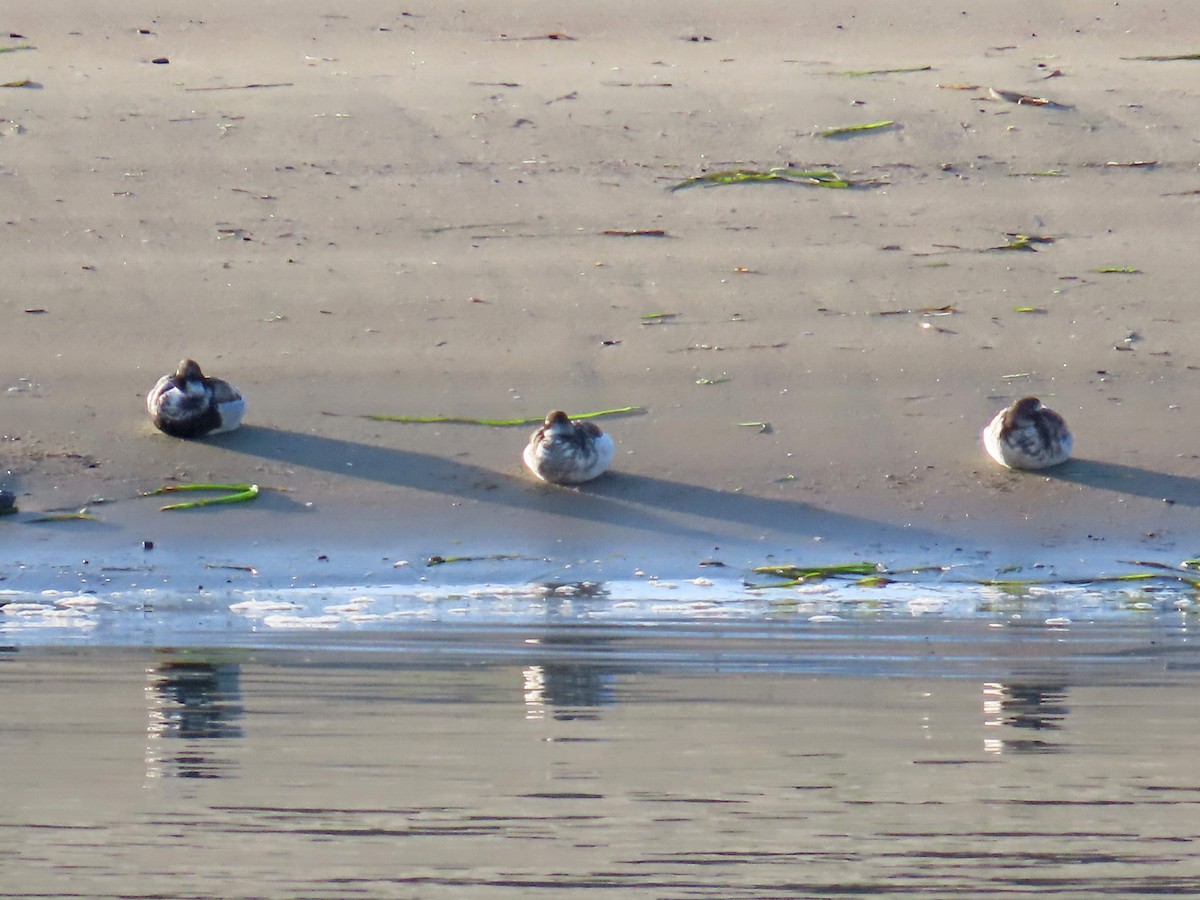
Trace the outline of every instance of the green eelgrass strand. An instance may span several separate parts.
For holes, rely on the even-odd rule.
[[[879,564],[871,562],[858,563],[808,566],[784,565],[773,565],[756,567],[753,571],[758,574],[773,574],[782,577],[798,577],[802,575],[838,576],[843,575],[868,575],[877,573],[881,571]]]
[[[543,423],[546,417],[503,419],[489,419],[442,415],[428,416],[398,416],[378,414],[363,416],[369,420],[415,424],[456,424],[479,425],[493,427],[509,427]],[[629,406],[618,408],[569,415],[569,419],[576,420],[592,419],[607,416],[645,411],[642,406]]]
[[[193,483],[189,484],[168,485],[143,493],[139,496],[151,496],[188,491],[224,491],[231,492],[222,496],[171,504],[159,507],[163,511],[190,509],[216,505],[251,501],[260,493],[259,485],[251,483],[217,484],[213,483]]]
[[[1177,61],[1193,61],[1200,60],[1200,53],[1186,53],[1188,54],[1166,55],[1149,55],[1129,57],[1121,57],[1122,60],[1129,61],[1156,61],[1160,62]]]
[[[516,554],[492,554],[483,556],[462,556],[446,557],[435,555],[428,558],[425,564],[429,567],[453,563],[487,561],[500,561],[530,559]]]
[[[782,583],[767,585],[758,585],[754,587],[787,587],[835,577],[862,576],[874,576],[882,573],[882,568],[878,563],[860,563],[808,566],[784,565],[759,566],[753,569],[753,573],[771,575],[788,580]]]
[[[1056,238],[1034,235],[1027,235],[1019,233],[1007,233],[1008,243],[988,248],[984,252],[999,251],[1019,251],[1036,252],[1035,244],[1052,244],[1056,242]]]
[[[875,130],[886,129],[896,124],[894,120],[883,120],[870,123],[830,128],[820,130],[816,134],[823,138],[831,138]]]
[[[49,514],[27,520],[30,523],[48,523],[81,520],[86,521],[100,521],[99,517],[87,511],[86,507],[77,511]]]
[[[826,170],[806,170],[787,167],[776,167],[765,171],[746,169],[724,170],[691,177],[669,187],[668,191],[675,191],[698,185],[711,186],[758,182],[768,182],[775,181],[827,188],[849,188],[852,182],[832,171]]]
[[[788,565],[770,565],[753,568],[754,573],[774,576],[787,580],[766,584],[746,584],[748,588],[756,590],[795,587],[832,578],[854,578],[853,584],[859,587],[881,587],[893,583],[910,581],[903,576],[929,571],[945,573],[947,569],[941,566],[927,566],[914,568],[888,569],[877,563],[864,562],[847,564],[806,566]],[[1011,594],[1022,594],[1032,587],[1078,586],[1113,583],[1117,584],[1151,582],[1169,580],[1200,590],[1200,577],[1191,577],[1191,569],[1200,567],[1200,559],[1189,559],[1176,566],[1161,563],[1140,561],[1122,561],[1126,564],[1155,568],[1156,572],[1136,572],[1062,579],[1023,579],[1009,578],[969,579],[966,583],[995,588]]]
[[[1000,579],[984,579],[973,582],[981,586],[996,587],[1006,590],[1021,590],[1033,586],[1073,585],[1078,586],[1095,584],[1154,581],[1169,578],[1200,589],[1200,579],[1190,578],[1179,572],[1172,575],[1153,573],[1129,573],[1107,576],[1099,576],[1064,579],[1055,581],[1038,579],[1028,580]],[[1153,565],[1148,563],[1139,563],[1143,565]],[[1172,569],[1163,565],[1163,569]]]

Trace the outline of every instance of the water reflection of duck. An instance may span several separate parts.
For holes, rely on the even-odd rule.
[[[988,682],[983,685],[984,725],[991,729],[1000,729],[997,736],[984,738],[985,751],[998,754],[1003,753],[1040,754],[1061,752],[1067,748],[1053,733],[1063,731],[1070,709],[1068,703],[1068,684],[1053,681],[1024,683]]]
[[[1024,397],[998,413],[984,430],[982,436],[986,452],[996,461],[1007,468],[1022,469],[1041,469],[1061,464],[1069,458],[1073,444],[1073,438],[1062,416],[1043,406],[1036,397]]]
[[[205,376],[195,360],[186,359],[180,362],[176,371],[161,378],[147,396],[147,407],[155,426],[168,435],[184,438],[192,438],[232,431],[240,425],[245,411],[245,401],[239,390],[224,380]]]
[[[544,481],[561,484],[576,484],[592,480],[606,471],[611,463],[615,449],[613,439],[592,422],[572,422],[563,411],[553,411],[547,415],[543,425],[532,436],[523,453],[525,464],[536,476]]]
[[[245,737],[241,722],[245,714],[240,683],[240,667],[237,663],[168,658],[146,672],[150,689],[146,691],[148,710],[146,766],[148,778],[169,777],[192,779],[218,779],[236,776],[237,765],[229,752],[227,742]]]

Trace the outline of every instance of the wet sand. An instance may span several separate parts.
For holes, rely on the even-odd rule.
[[[1095,572],[1130,554],[1172,561],[1198,552],[1200,356],[1189,330],[1199,177],[1193,138],[1200,111],[1195,62],[1141,62],[1121,57],[1190,52],[1191,5],[1179,0],[1145,10],[1066,2],[1051,13],[978,2],[901,11],[886,3],[808,5],[803,23],[786,3],[734,14],[721,4],[659,4],[652,9],[565,2],[543,15],[480,3],[277,7],[216,3],[186,16],[136,2],[17,11],[0,46],[36,47],[0,55],[0,82],[32,81],[0,92],[0,181],[6,201],[0,240],[8,286],[0,300],[0,485],[17,492],[23,514],[0,522],[0,562],[10,587],[82,578],[94,560],[190,581],[206,562],[252,565],[282,581],[387,579],[392,562],[433,555],[515,553],[604,577],[651,564],[677,574],[714,555],[735,567],[774,560],[1037,563]],[[638,404],[646,412],[607,421],[619,444],[614,473],[578,491],[545,488],[520,471],[526,429],[398,425],[361,419],[366,414],[530,416]],[[158,376],[189,354],[249,396],[248,427],[220,439],[186,444],[152,432],[141,399]],[[999,471],[983,456],[978,431],[1009,400],[1035,393],[1070,420],[1079,459],[1042,476]],[[256,482],[285,489],[242,507],[163,515],[135,494],[174,479]],[[834,169],[864,185],[847,191],[768,183],[667,191],[703,171],[794,165]],[[87,505],[104,521],[31,525],[38,511]],[[817,129],[886,120],[896,126],[840,140],[816,137]],[[1030,251],[994,251],[1010,232],[1055,239]],[[1055,100],[1060,107],[1007,103],[989,87]],[[850,77],[838,72],[926,66],[929,71]],[[606,236],[609,231],[663,230],[665,237]]]

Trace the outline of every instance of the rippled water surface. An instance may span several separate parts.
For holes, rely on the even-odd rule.
[[[1200,892],[1200,720],[1196,704],[1200,663],[1188,613],[1158,601],[1120,615],[1079,599],[981,611],[979,596],[959,607],[901,595],[887,613],[784,606],[745,597],[739,615],[721,615],[721,602],[651,598],[608,612],[599,598],[573,597],[499,613],[487,603],[530,604],[534,600],[463,595],[422,600],[427,613],[352,624],[349,609],[395,612],[404,605],[293,598],[289,609],[242,608],[212,603],[189,606],[141,608],[110,599],[102,611],[44,596],[7,615],[0,660],[0,752],[6,777],[0,813],[0,896],[103,897],[561,897],[748,898],[866,896],[1190,896]],[[264,623],[274,615],[327,618],[322,625]]]

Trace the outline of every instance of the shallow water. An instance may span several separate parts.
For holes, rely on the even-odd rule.
[[[7,633],[18,640],[0,658],[0,753],[7,775],[0,815],[2,896],[333,897],[633,896],[734,898],[864,896],[1188,896],[1200,891],[1200,775],[1194,763],[1200,728],[1194,704],[1200,661],[1189,615],[1152,610],[1049,626],[1032,612],[878,617],[761,615],[719,620],[644,612],[600,622],[575,612],[502,623],[481,615],[458,621],[397,621],[364,629],[269,629],[252,648],[249,630],[223,647],[171,648],[171,633],[147,628],[142,649],[112,646],[112,622],[65,630],[79,646],[41,646],[56,627]]]

